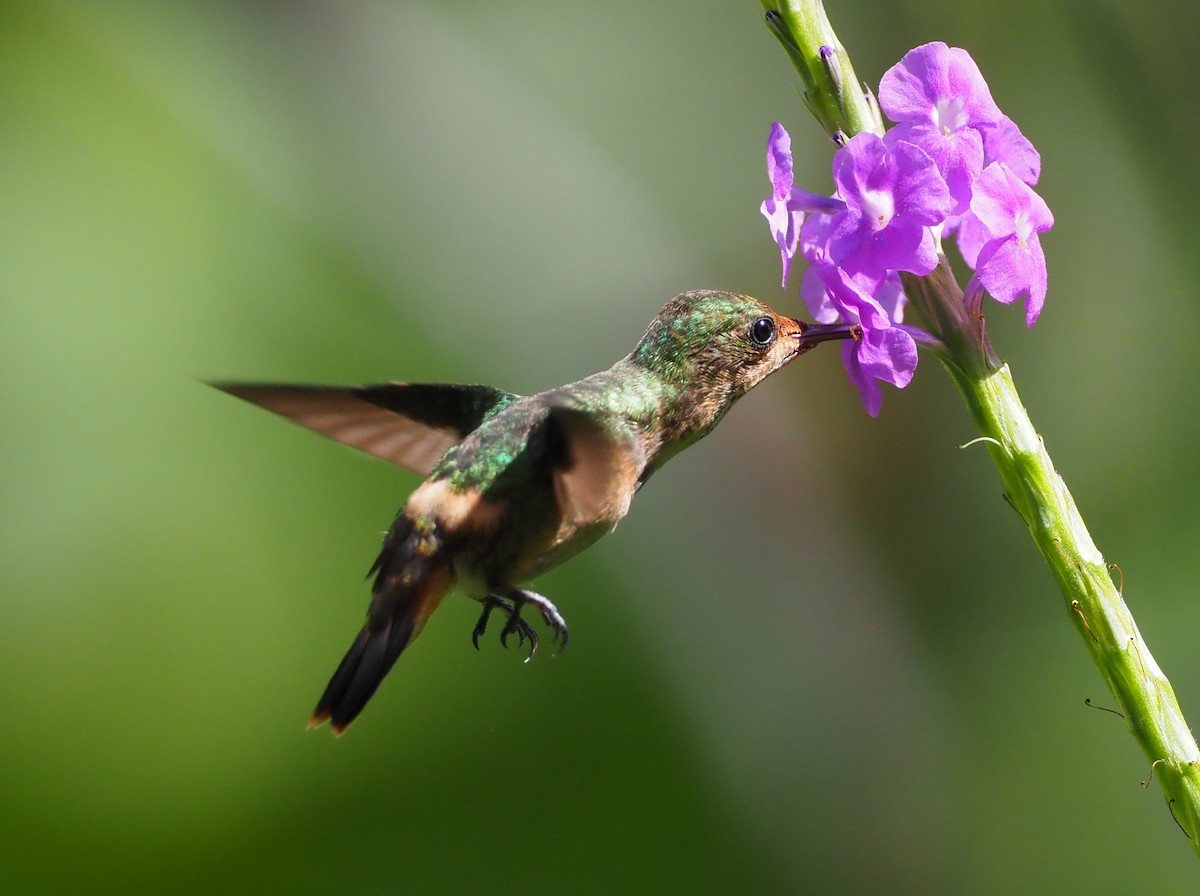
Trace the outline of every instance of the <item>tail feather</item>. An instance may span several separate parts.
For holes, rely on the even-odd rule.
[[[402,513],[393,526],[371,571],[376,574],[373,586],[373,598],[366,622],[330,680],[310,719],[310,727],[329,721],[334,732],[339,735],[360,714],[404,649],[418,634],[453,582],[451,565],[441,552],[440,540],[432,526],[423,522],[414,522]]]

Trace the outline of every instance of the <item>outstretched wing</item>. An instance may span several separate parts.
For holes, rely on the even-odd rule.
[[[288,418],[324,436],[421,475],[428,475],[439,458],[489,417],[520,397],[488,386],[470,385],[394,383],[356,387],[216,382],[212,386]]]

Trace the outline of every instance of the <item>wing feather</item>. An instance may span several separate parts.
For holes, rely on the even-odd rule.
[[[645,447],[636,430],[625,422],[596,416],[563,403],[551,408],[549,423],[556,430],[562,449],[553,474],[556,496],[565,519],[580,524],[603,522],[610,526],[616,524],[626,513],[647,460]]]
[[[247,383],[212,383],[216,388],[272,411],[333,440],[422,475],[427,475],[442,455],[480,425],[482,421],[519,397],[488,386],[395,383],[358,387]]]

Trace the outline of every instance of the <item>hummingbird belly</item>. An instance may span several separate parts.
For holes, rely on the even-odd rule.
[[[558,564],[593,542],[612,527],[590,527],[585,531],[563,525],[552,491],[535,488],[519,496],[509,495],[501,500],[492,499],[474,488],[456,488],[449,479],[426,481],[410,497],[403,512],[411,519],[426,521],[434,525],[444,541],[455,571],[458,589],[467,596],[478,600],[497,590],[523,582]]]

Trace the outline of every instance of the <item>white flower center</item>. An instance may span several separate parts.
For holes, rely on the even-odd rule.
[[[1014,232],[1021,246],[1025,246],[1034,229],[1028,211],[1020,210],[1014,216]]]
[[[968,117],[965,111],[961,98],[953,97],[938,100],[934,107],[934,122],[944,135],[948,135],[959,129],[968,125]]]
[[[876,231],[881,230],[889,224],[895,214],[894,197],[890,191],[872,190],[864,190],[861,196],[861,206],[864,215],[872,221],[873,227]]]

